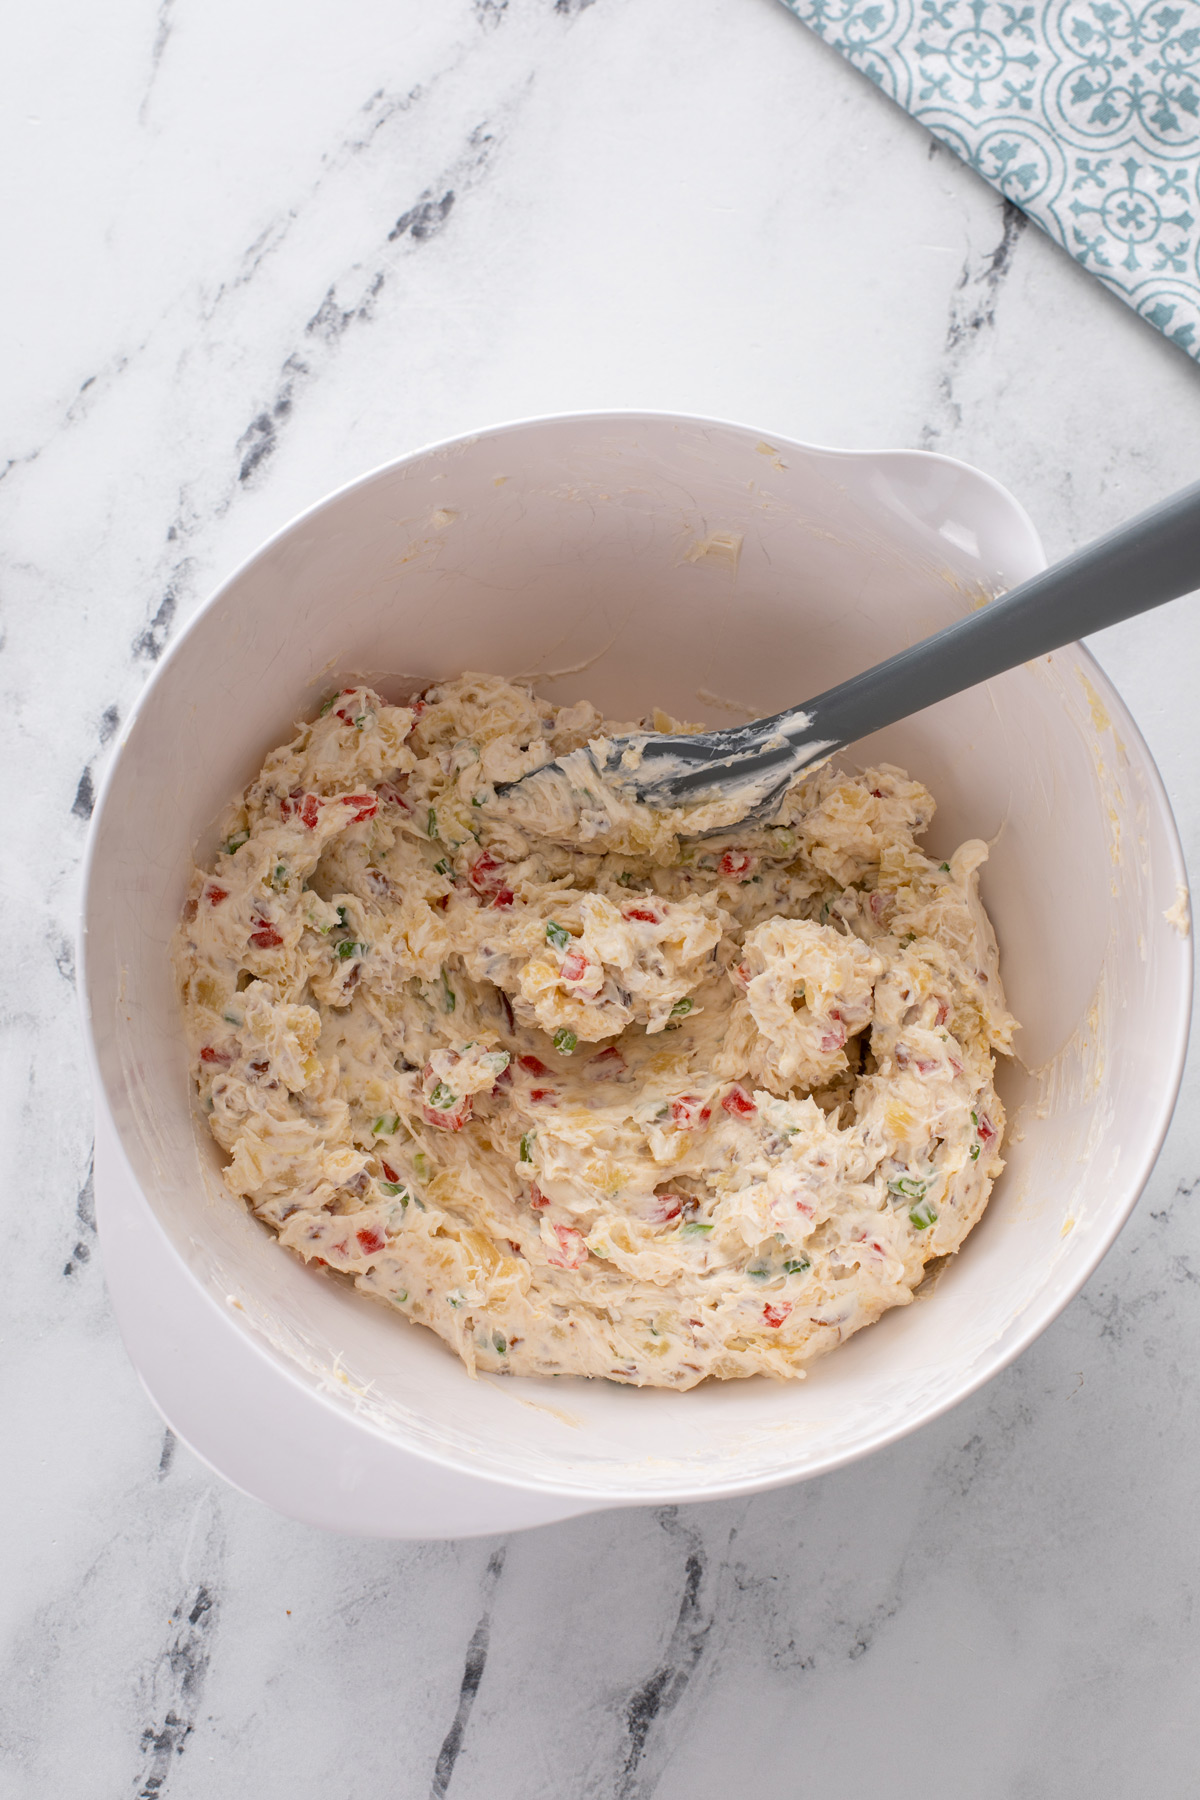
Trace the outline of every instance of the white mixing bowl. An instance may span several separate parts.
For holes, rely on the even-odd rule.
[[[1165,917],[1185,876],[1170,811],[1145,743],[1096,664],[1077,645],[913,718],[855,750],[855,760],[891,759],[929,784],[941,806],[929,841],[944,854],[969,835],[992,842],[983,891],[999,935],[1010,1004],[1024,1026],[1001,1084],[1011,1120],[1006,1169],[983,1221],[926,1295],[861,1333],[798,1382],[713,1383],[683,1395],[586,1381],[469,1377],[441,1341],[288,1254],[221,1186],[219,1153],[194,1109],[168,951],[194,857],[209,858],[222,807],[342,677],[366,676],[394,699],[465,668],[531,677],[556,702],[588,697],[619,718],[662,707],[719,725],[798,702],[950,621],[1044,564],[1036,534],[1016,502],[988,478],[947,458],[914,452],[832,453],[702,419],[615,413],[506,425],[402,459],[346,488],[287,527],[217,592],[172,647],[124,731],[94,820],[84,910],[85,989],[98,1096],[97,1183],[103,1256],[122,1331],[145,1385],[169,1422],[217,1471],[286,1513],[342,1531],[432,1537],[509,1529],[604,1507],[743,1494],[827,1471],[893,1440],[955,1404],[1016,1356],[1074,1295],[1112,1241],[1146,1181],[1166,1129],[1183,1065],[1190,993],[1190,946]]]

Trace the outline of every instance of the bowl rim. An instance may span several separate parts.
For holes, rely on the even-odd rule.
[[[1081,1291],[1112,1246],[1142,1194],[1160,1154],[1172,1120],[1186,1066],[1192,1008],[1194,950],[1190,932],[1177,942],[1184,968],[1167,1034],[1173,1044],[1172,1077],[1160,1090],[1142,1156],[1125,1172],[1121,1204],[1111,1204],[1108,1218],[1094,1229],[1088,1253],[1068,1278],[1050,1282],[1026,1307],[1013,1341],[982,1356],[976,1369],[946,1394],[870,1433],[862,1443],[834,1452],[804,1467],[782,1465],[779,1470],[699,1485],[603,1486],[482,1466],[468,1455],[387,1429],[305,1375],[299,1365],[272,1350],[250,1323],[232,1318],[178,1250],[132,1170],[128,1172],[171,1258],[218,1318],[226,1318],[255,1358],[344,1422],[365,1431],[402,1454],[416,1456],[451,1473],[515,1490],[576,1500],[588,1496],[601,1508],[648,1504],[686,1504],[769,1491],[841,1469],[912,1434],[959,1405],[1019,1358]],[[203,618],[255,564],[281,542],[344,497],[429,456],[535,427],[606,423],[689,426],[742,433],[801,454],[877,464],[900,459],[937,464],[971,476],[998,498],[1028,535],[1044,567],[1046,561],[1039,534],[1024,506],[993,475],[945,452],[897,447],[850,449],[813,443],[732,419],[657,409],[610,408],[527,415],[428,442],[369,468],[302,508],[246,555],[196,606],[136,695],[102,772],[82,860],[76,954],[86,1056],[96,1104],[104,1107],[127,1168],[128,1160],[100,1065],[93,1026],[88,935],[100,828],[125,748],[162,673],[180,656]],[[1169,797],[1154,756],[1120,694],[1086,645],[1078,641],[1064,647],[1080,656],[1145,783],[1147,804],[1157,813],[1176,883],[1187,889],[1187,867]]]

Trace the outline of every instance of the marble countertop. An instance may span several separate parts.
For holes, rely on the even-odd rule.
[[[1111,1799],[1194,1788],[1200,1317],[1196,1059],[1158,1168],[1127,1230],[1079,1298],[1016,1365],[946,1418],[855,1467],[797,1488],[731,1504],[598,1515],[510,1539],[424,1545],[341,1540],[277,1518],[225,1486],[164,1431],[123,1354],[93,1246],[88,1082],[76,1013],[72,944],[84,830],[108,743],[160,653],[215,581],[299,508],[380,460],[478,424],[544,411],[626,405],[716,414],[824,444],[935,446],[990,470],[1026,504],[1053,556],[1198,475],[1200,373],[771,0],[292,0],[128,0],[108,8],[61,0],[10,20],[0,135],[7,174],[1,558],[9,944],[3,979],[6,1293],[0,1321],[0,1792],[7,1796],[407,1800],[722,1800],[747,1793]],[[1192,598],[1101,636],[1094,645],[1152,744],[1195,864],[1197,610]]]

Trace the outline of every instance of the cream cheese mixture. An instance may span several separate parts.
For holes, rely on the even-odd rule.
[[[582,1375],[685,1389],[708,1377],[801,1376],[805,1364],[913,1294],[926,1263],[957,1249],[980,1216],[1001,1165],[1003,1113],[993,1087],[994,1052],[1011,1046],[994,938],[976,889],[986,845],[972,840],[940,864],[915,845],[935,810],[930,793],[890,764],[853,774],[826,765],[794,785],[773,824],[688,840],[682,816],[639,809],[597,841],[554,819],[516,822],[494,789],[589,742],[646,727],[605,721],[587,702],[561,709],[500,678],[469,674],[395,707],[365,687],[346,688],[268,762],[223,824],[224,844],[209,873],[196,873],[176,949],[199,1103],[229,1160],[224,1178],[286,1246],[439,1333],[473,1371]],[[656,713],[655,731],[690,730]]]

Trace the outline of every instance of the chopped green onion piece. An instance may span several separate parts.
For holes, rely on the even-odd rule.
[[[406,1302],[408,1298],[408,1290],[400,1290],[395,1296],[395,1302],[398,1304]]]
[[[338,923],[344,929],[349,929],[349,921],[347,909],[344,905],[340,905],[336,908]]]
[[[437,861],[434,866],[434,872],[444,876],[449,875],[449,865],[447,859],[443,858]]]
[[[477,807],[482,807],[483,803],[483,799],[479,796],[473,796],[471,802],[472,806]]]
[[[634,881],[635,877],[632,871],[622,871],[617,878],[620,885],[627,887]]]
[[[249,830],[233,834],[222,847],[224,853],[230,855],[235,854],[237,850],[249,840],[250,835]]]
[[[437,816],[434,807],[430,806],[428,810],[427,829],[427,836],[431,839],[435,840],[440,837]]]
[[[567,1028],[560,1028],[553,1036],[553,1044],[555,1049],[562,1054],[569,1055],[576,1049],[578,1040],[577,1034]]]
[[[441,979],[443,990],[443,997],[444,1009],[448,1015],[456,1010],[456,996],[443,966],[441,973]]]
[[[346,960],[360,953],[365,947],[352,940],[346,940],[337,945],[337,954],[340,960]]]
[[[507,1342],[505,1338],[502,1334],[496,1333],[493,1339],[494,1347],[497,1353],[502,1355],[507,1353]]]
[[[428,1156],[423,1151],[417,1151],[414,1156],[413,1160],[416,1173],[421,1180],[429,1180],[431,1172],[431,1167]]]
[[[925,1230],[937,1221],[938,1213],[928,1201],[921,1200],[918,1204],[910,1209],[909,1216],[912,1225],[919,1230]]]
[[[222,1015],[224,1022],[236,1027],[241,1027],[244,1023],[243,1019],[227,1012]]]
[[[270,878],[270,886],[276,891],[280,891],[286,888],[288,884],[288,871],[285,864],[279,863],[275,867]]]
[[[770,1273],[769,1267],[764,1264],[755,1264],[747,1267],[747,1273],[751,1279],[758,1281],[763,1281],[767,1279]]]
[[[971,1147],[969,1154],[971,1161],[977,1161],[980,1153],[980,1145],[977,1143]]]
[[[334,705],[334,701],[337,696],[332,696],[323,703],[320,709],[320,717],[326,717]]]
[[[510,1056],[508,1052],[503,1050],[491,1051],[482,1059],[484,1064],[496,1079],[503,1074],[510,1062]]]
[[[690,997],[684,997],[673,1005],[671,1011],[671,1017],[681,1017],[689,1013],[692,1009],[694,1003]]]
[[[557,948],[564,949],[568,946],[571,940],[571,933],[564,927],[551,920],[546,924],[545,936],[548,943]]]
[[[457,1097],[444,1081],[438,1080],[430,1096],[429,1105],[436,1111],[452,1111],[457,1103]]]
[[[978,1127],[978,1116],[976,1112],[972,1110],[969,1115],[972,1123],[975,1127]]]
[[[380,1186],[385,1194],[394,1197],[403,1195],[403,1204],[406,1208],[408,1202],[408,1197],[406,1191],[401,1183],[380,1182]]]
[[[807,1271],[811,1266],[810,1260],[806,1257],[786,1260],[783,1266],[786,1273],[791,1274],[801,1274]]]
[[[524,1163],[529,1164],[533,1163],[532,1145],[537,1133],[529,1132],[521,1136],[519,1147],[519,1160]]]
[[[916,941],[917,933],[913,931],[909,931],[900,938],[900,945],[902,948],[907,947]]]
[[[372,1129],[375,1135],[394,1135],[399,1131],[400,1125],[399,1115],[395,1113],[380,1116],[375,1122]]]
[[[951,872],[951,866],[949,862],[943,862],[939,865],[941,872]]]
[[[888,1187],[890,1192],[901,1197],[918,1201],[923,1200],[927,1191],[928,1183],[920,1179],[908,1177],[900,1177],[889,1180]]]
[[[686,1221],[682,1227],[683,1234],[696,1235],[711,1232],[713,1228],[712,1223],[700,1221]]]

